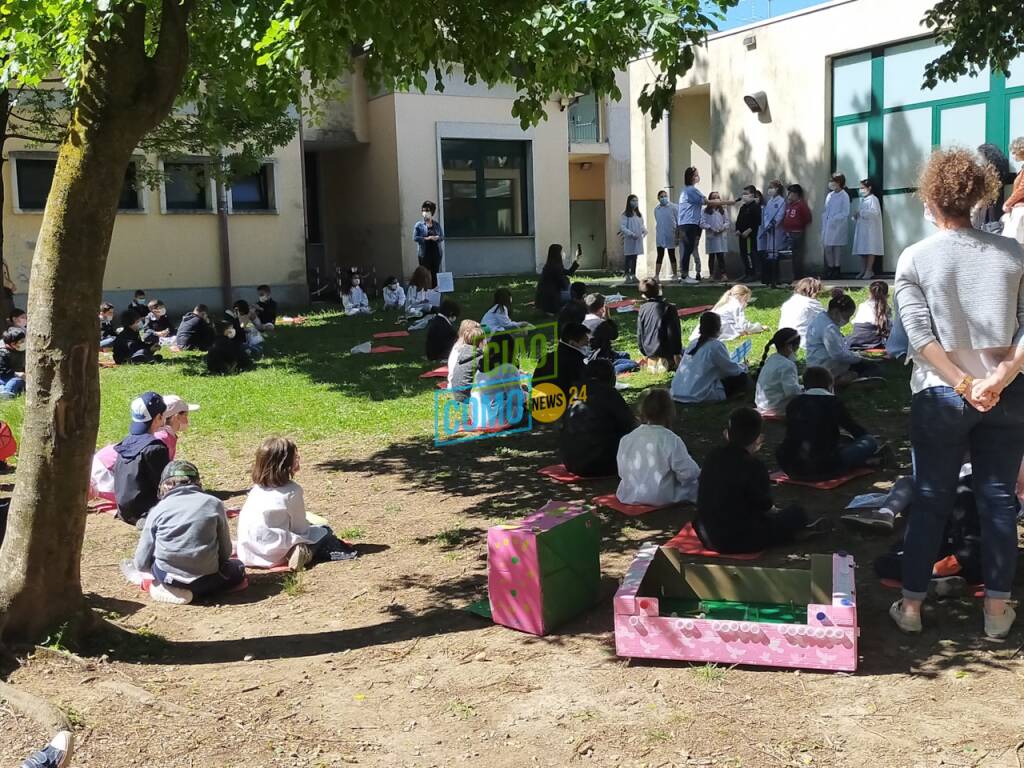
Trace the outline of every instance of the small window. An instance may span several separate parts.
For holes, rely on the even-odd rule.
[[[23,211],[40,211],[44,209],[52,184],[57,158],[36,157],[19,157],[15,159],[17,176],[18,208]],[[138,187],[136,166],[134,161],[128,165],[117,209],[124,211],[142,211],[141,196]]]
[[[211,211],[208,177],[205,164],[195,162],[173,163],[164,163],[164,186],[165,206],[167,211]]]
[[[233,180],[230,189],[232,211],[273,211],[276,207],[274,196],[274,168],[272,163],[263,163],[257,171],[251,174],[237,177]]]

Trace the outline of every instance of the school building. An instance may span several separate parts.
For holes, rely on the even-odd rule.
[[[646,58],[634,62],[616,78],[623,99],[613,102],[586,94],[564,94],[547,103],[546,120],[525,131],[511,114],[512,89],[469,84],[456,75],[445,79],[443,92],[372,92],[357,69],[340,80],[344,98],[327,105],[252,175],[235,181],[227,197],[227,249],[223,244],[214,181],[204,175],[203,158],[150,157],[167,175],[158,188],[132,187],[130,169],[108,259],[104,294],[121,307],[136,287],[162,298],[176,311],[199,300],[218,307],[228,273],[235,296],[254,297],[256,284],[267,282],[283,304],[304,304],[312,290],[333,281],[336,267],[355,266],[407,280],[417,263],[412,231],[424,200],[435,200],[445,233],[445,267],[457,275],[537,273],[551,243],[562,243],[568,255],[580,247],[584,269],[618,268],[623,262],[618,222],[628,194],[638,194],[650,233],[638,274],[653,272],[655,253],[652,214],[659,188],[678,199],[686,166],[700,168],[702,190],[732,196],[751,183],[762,189],[774,178],[802,184],[818,219],[832,170],[844,172],[852,189],[866,176],[880,184],[885,226],[884,271],[891,271],[902,248],[930,231],[915,191],[917,171],[934,146],[991,142],[1006,151],[1010,138],[1024,134],[1024,60],[1009,78],[990,71],[923,90],[923,67],[940,52],[921,23],[931,0],[835,0],[775,5],[791,12],[738,23],[710,36],[678,88],[671,110],[653,130],[635,101],[656,72]],[[4,252],[22,303],[55,155],[12,139],[4,168]],[[814,271],[823,266],[817,220],[808,235],[807,264]],[[860,267],[849,253],[843,271],[854,274]]]

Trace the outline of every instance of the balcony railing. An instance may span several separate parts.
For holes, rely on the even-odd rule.
[[[594,94],[585,94],[569,107],[568,123],[569,143],[597,143],[603,140],[601,126],[599,104]]]
[[[576,122],[570,121],[569,126],[569,137],[570,143],[598,143],[600,139],[599,123],[595,120],[587,122]]]

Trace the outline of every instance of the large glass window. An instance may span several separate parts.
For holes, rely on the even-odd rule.
[[[443,176],[444,224],[447,235],[457,237],[497,237],[529,234],[527,171],[529,142],[451,139],[442,139],[441,144]]]
[[[946,148],[956,145],[973,149],[986,142],[986,105],[981,103],[962,106],[941,108],[939,130],[940,128],[939,145]]]
[[[871,52],[865,52],[836,60],[833,64],[833,118],[869,112],[871,108]]]
[[[965,76],[953,81],[941,81],[931,90],[922,89],[926,65],[942,54],[944,49],[932,39],[925,39],[887,48],[885,52],[884,107],[888,108],[985,92],[989,87],[989,76],[987,68],[976,76]]]
[[[885,189],[898,189],[916,187],[920,171],[932,150],[932,108],[905,110],[885,114],[883,122],[884,134],[883,184]]]
[[[52,183],[56,165],[56,158],[48,157],[16,157],[17,193],[17,207],[23,211],[42,211],[45,207]],[[122,211],[142,211],[141,197],[138,187],[136,166],[134,161],[129,164],[119,199],[118,209]]]
[[[1007,79],[1006,84],[1008,88],[1024,86],[1024,55],[1022,55],[1010,63],[1010,75]]]
[[[273,211],[276,207],[274,196],[274,166],[270,163],[263,163],[255,173],[237,177],[233,180],[230,189],[232,211]]]
[[[167,211],[212,211],[212,203],[206,167],[203,162],[169,162],[164,164],[164,184],[165,206]]]
[[[869,165],[868,156],[868,146],[867,123],[861,122],[853,124],[837,126],[835,132],[835,170],[845,175],[849,183],[855,185],[860,179],[867,178]]]

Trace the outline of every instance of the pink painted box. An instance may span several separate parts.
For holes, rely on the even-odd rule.
[[[488,593],[493,621],[501,625],[537,635],[543,635],[595,605],[600,593],[600,531],[598,521],[578,502],[561,502],[553,501],[519,522],[494,526],[488,530]]]
[[[789,569],[690,562],[675,550],[646,543],[637,554],[614,598],[616,652],[618,656],[715,663],[846,671],[856,671],[859,629],[857,623],[854,558],[846,554],[811,555],[810,569]]]

